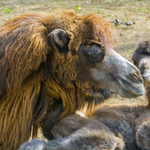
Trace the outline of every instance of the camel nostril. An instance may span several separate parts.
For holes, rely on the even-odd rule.
[[[130,72],[130,74],[133,78],[139,82],[139,81],[142,82],[143,82],[142,76],[141,75],[139,71],[133,70]]]

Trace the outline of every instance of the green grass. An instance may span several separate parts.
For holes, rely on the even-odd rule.
[[[2,13],[8,14],[9,13],[12,11],[12,8],[4,8],[6,9],[2,10]]]
[[[82,8],[80,4],[79,4],[72,9],[77,10],[83,9]]]

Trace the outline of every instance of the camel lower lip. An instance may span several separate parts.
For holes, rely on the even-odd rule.
[[[121,97],[128,98],[132,98],[143,95],[145,91],[142,82],[140,83],[135,83],[137,82],[130,83],[132,82],[128,81],[128,78],[124,79],[125,78],[120,77],[120,81],[119,79],[118,82],[120,85],[118,89],[118,92]],[[126,96],[125,94],[126,92]]]

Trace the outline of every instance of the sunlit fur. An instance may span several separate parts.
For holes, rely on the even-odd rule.
[[[63,150],[61,149],[68,150],[74,150],[78,149],[87,150],[96,150],[100,149],[115,150],[143,150],[141,149],[150,150],[150,140],[149,142],[150,134],[150,108],[146,105],[108,105],[104,104],[98,108],[91,114],[82,114],[82,112],[78,112],[60,120],[54,125],[52,130],[47,130],[47,135],[48,133],[50,137],[53,133],[53,140],[46,142],[38,140],[34,140],[30,142],[27,142],[21,146],[20,150],[34,149],[35,147],[40,150]],[[55,114],[53,110],[53,117],[57,114]]]
[[[92,149],[97,148],[98,150],[100,146],[108,150],[111,146],[111,150],[119,149],[122,150],[150,150],[150,92],[150,88],[149,83],[150,83],[148,79],[144,80],[146,88],[146,93],[148,105],[147,104],[143,105],[103,105],[91,114],[88,110],[85,115],[78,115],[74,114],[60,120],[54,125],[52,130],[44,130],[51,139],[52,136],[55,140],[47,143],[43,141],[45,144],[43,147],[45,148],[45,145],[48,145],[46,148],[49,150],[54,148],[58,149],[58,150],[62,148],[67,149],[72,148],[72,143],[60,144],[65,143],[66,139],[72,140],[73,141],[72,137],[80,138],[83,134],[83,141],[90,139],[89,143],[82,142],[82,146],[85,147],[91,144],[91,143],[95,143],[99,141],[106,141],[99,145],[98,143],[91,148]],[[150,56],[150,39],[146,39],[141,41],[135,51],[133,59],[135,64],[141,71],[141,66],[138,65],[142,59],[140,58],[146,58],[146,57],[150,59],[149,54]],[[26,150],[27,146],[31,148],[36,146],[40,149],[39,145],[42,142],[38,140],[33,140],[35,141],[28,142],[23,145],[21,150]],[[145,64],[144,68],[148,70],[150,69],[149,61],[146,61],[143,65]],[[60,110],[56,110],[49,114],[49,118],[55,117],[55,112]],[[100,134],[99,138],[97,140],[94,135],[95,131],[98,135]],[[110,130],[112,135],[111,138],[104,136],[110,134]],[[106,131],[102,130],[102,126],[108,128]],[[80,144],[80,141],[75,141],[75,145]],[[90,130],[91,131],[87,136],[86,131]],[[104,125],[99,126],[98,127],[99,123]],[[75,149],[82,149],[79,147]],[[96,130],[93,132],[94,128]],[[101,133],[103,135],[101,138]],[[118,144],[116,147],[116,142]],[[51,126],[51,124],[48,125]]]
[[[98,108],[91,114],[85,114],[79,113],[68,116],[62,119],[56,123],[51,131],[47,130],[47,134],[52,135],[55,140],[51,142],[48,142],[49,147],[47,150],[53,149],[53,143],[57,143],[55,147],[58,150],[62,148],[70,150],[73,142],[75,145],[80,145],[81,136],[83,141],[87,141],[90,139],[89,143],[81,142],[83,147],[93,146],[88,149],[91,150],[95,148],[99,150],[99,147],[110,150],[140,150],[144,149],[149,150],[150,148],[150,144],[149,140],[150,136],[150,110],[149,106],[145,105],[108,105],[104,104]],[[95,131],[97,133],[98,139],[95,138]],[[79,142],[78,140],[74,141],[74,139],[80,138]],[[66,143],[65,144],[66,139],[71,142]],[[80,146],[76,147],[76,149],[80,149]],[[89,132],[87,136],[86,132]],[[93,142],[96,145],[92,145]],[[38,141],[35,145],[39,143]],[[64,145],[60,143],[65,143]],[[55,116],[55,114],[52,115]]]
[[[24,14],[9,21],[0,27],[0,150],[15,150],[19,148],[20,144],[28,140],[31,134],[31,127],[34,126],[34,133],[36,133],[35,129],[39,126],[40,121],[44,118],[44,115],[48,109],[50,104],[55,102],[57,100],[62,100],[64,111],[61,117],[66,116],[82,106],[86,94],[82,86],[81,80],[75,80],[80,70],[76,67],[77,56],[73,56],[78,49],[81,43],[93,36],[91,34],[91,30],[95,40],[101,41],[102,45],[111,47],[112,49],[115,45],[116,40],[116,35],[111,23],[102,19],[96,15],[90,14],[92,15],[82,16],[77,14],[73,11],[65,10],[58,10],[51,13],[46,13]],[[69,51],[65,57],[59,54],[57,49],[53,47],[49,40],[48,34],[55,29],[64,29],[70,36]],[[76,81],[80,88],[76,87],[73,81]],[[94,28],[97,28],[97,32],[93,32]],[[87,81],[88,90],[90,86]],[[89,105],[93,105],[91,101]],[[98,27],[97,24],[101,24]]]
[[[99,123],[98,122],[97,127],[99,126],[99,128],[104,128],[100,130],[93,129],[89,126],[82,128],[75,132],[71,135],[67,137],[58,139],[59,140],[54,140],[46,142],[44,140],[36,139],[33,140],[29,142],[24,143],[19,150],[79,150],[77,149],[86,150],[122,150],[124,143],[122,139],[117,137],[108,129],[104,127],[103,126],[103,125]],[[107,141],[105,140],[106,138],[107,140]],[[107,133],[106,131],[107,129]],[[92,128],[92,125],[91,126]]]

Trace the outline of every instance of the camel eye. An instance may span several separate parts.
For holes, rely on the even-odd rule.
[[[102,54],[98,54],[94,55],[96,54],[91,54],[90,56],[89,54],[90,62],[94,63],[99,62],[102,60],[103,55]]]
[[[102,61],[105,55],[104,50],[104,48],[99,45],[95,44],[88,44],[82,43],[79,49],[79,53],[82,53],[82,57],[83,55],[87,60],[89,63],[94,64],[95,64]]]
[[[102,61],[103,57],[104,57],[104,53],[100,46],[95,44],[91,45],[88,45],[86,50],[86,54],[88,61],[90,61],[92,63],[96,63]]]
[[[142,47],[139,46],[136,51],[137,51],[137,53],[145,55],[150,55],[150,47],[146,45]]]
[[[91,57],[92,58],[94,59],[98,57],[96,55],[92,54]]]

